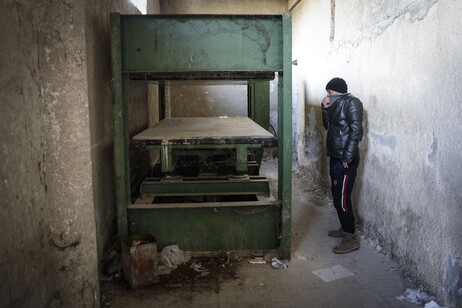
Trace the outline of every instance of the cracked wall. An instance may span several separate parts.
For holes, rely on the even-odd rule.
[[[71,0],[65,1],[34,1],[12,0],[0,3],[0,23],[5,31],[1,31],[0,62],[2,72],[0,79],[2,110],[0,116],[3,133],[1,137],[2,183],[2,210],[0,228],[0,272],[3,277],[0,288],[0,307],[99,307],[98,261],[103,248],[112,234],[109,225],[113,223],[109,214],[114,211],[114,192],[112,174],[112,131],[109,37],[109,12],[137,13],[129,1],[110,1],[84,2]]]
[[[460,258],[462,254],[461,234],[462,196],[459,192],[462,182],[459,168],[462,157],[460,118],[462,108],[459,99],[462,93],[462,59],[460,55],[462,44],[462,22],[458,15],[462,4],[456,0],[337,1],[303,0],[293,10],[294,59],[299,60],[294,77],[298,108],[305,111],[299,118],[301,138],[298,143],[299,161],[307,171],[327,179],[325,151],[315,152],[315,144],[325,145],[325,133],[319,135],[316,128],[322,125],[320,103],[325,94],[325,85],[330,78],[337,76],[345,78],[349,86],[349,91],[363,101],[365,109],[365,137],[360,146],[362,159],[355,191],[355,201],[365,231],[379,239],[397,259],[443,301],[445,294],[443,287],[446,277],[445,267],[449,258]]]

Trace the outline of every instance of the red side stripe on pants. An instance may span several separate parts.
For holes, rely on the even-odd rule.
[[[345,175],[344,178],[342,190],[342,203],[341,205],[344,212],[348,212],[347,203],[347,191],[348,179],[348,175]]]

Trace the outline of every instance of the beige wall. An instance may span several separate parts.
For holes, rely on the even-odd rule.
[[[357,185],[355,201],[365,229],[371,235],[380,239],[384,247],[390,252],[431,290],[442,298],[448,258],[462,258],[462,223],[462,196],[459,192],[462,185],[460,166],[462,156],[460,115],[462,111],[459,99],[462,94],[462,60],[460,53],[462,46],[462,22],[458,13],[462,7],[460,1],[448,0],[354,1],[302,0],[293,11],[293,56],[299,62],[294,71],[294,84],[299,112],[299,161],[309,173],[327,178],[320,103],[325,93],[324,87],[329,79],[336,76],[345,78],[349,86],[349,91],[363,100],[365,111],[365,137],[360,146],[362,158]],[[335,3],[335,10],[331,11],[331,3]]]
[[[287,10],[287,0],[232,0],[234,1],[220,0],[215,1],[207,0],[190,0],[186,1],[180,0],[162,0],[160,3],[160,8],[161,14],[281,14]]]

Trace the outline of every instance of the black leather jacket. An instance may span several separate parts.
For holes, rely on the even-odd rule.
[[[354,158],[359,156],[358,143],[362,140],[363,134],[362,122],[363,118],[363,107],[361,101],[357,98],[349,94],[341,96],[327,108],[322,107],[323,120],[323,124],[327,131],[327,155],[331,157],[341,158],[343,162],[349,162]]]

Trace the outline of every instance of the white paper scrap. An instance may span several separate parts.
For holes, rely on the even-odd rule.
[[[425,304],[424,308],[440,308],[440,307],[436,302],[432,300],[433,301],[429,301],[431,302]]]
[[[420,304],[429,302],[436,299],[435,298],[434,296],[430,296],[426,293],[417,288],[417,290],[407,288],[409,289],[406,289],[405,293],[395,298],[401,301],[405,301],[416,304]]]
[[[329,282],[355,275],[352,272],[345,268],[340,265],[333,265],[335,266],[314,271],[313,272],[313,273],[324,281]]]

